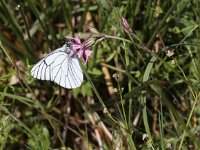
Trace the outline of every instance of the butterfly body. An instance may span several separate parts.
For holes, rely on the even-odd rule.
[[[52,81],[56,83],[65,88],[71,89],[76,88],[80,86],[83,80],[83,75],[79,62],[78,57],[77,59],[76,54],[72,49],[70,43],[66,42],[62,47],[55,50],[50,53],[36,64],[31,70],[31,75],[35,78],[42,80],[47,80]]]

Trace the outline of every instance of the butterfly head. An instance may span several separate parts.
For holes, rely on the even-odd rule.
[[[65,47],[65,51],[70,52],[72,48],[71,43],[69,42],[64,42],[66,43],[62,46]]]
[[[69,42],[65,42],[65,46],[70,48],[71,47],[71,43]]]
[[[72,44],[69,42],[65,42],[65,44],[63,46],[64,49],[63,50],[67,53],[69,57],[72,57],[75,53],[72,48]]]

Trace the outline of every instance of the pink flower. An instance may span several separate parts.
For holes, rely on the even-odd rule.
[[[70,40],[73,51],[72,51],[70,55],[69,53],[69,57],[70,57],[75,53],[73,52],[77,53],[78,58],[82,58],[85,64],[86,64],[92,52],[91,50],[88,50],[88,45],[87,47],[86,42],[81,43],[80,37],[79,36],[74,38],[72,37],[66,36],[67,39]]]

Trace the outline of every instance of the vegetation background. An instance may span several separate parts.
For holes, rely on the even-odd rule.
[[[199,49],[200,29],[200,1],[192,0],[171,0],[165,1],[153,0],[51,0],[15,0],[0,0],[0,149],[33,149],[37,150],[58,149],[113,149],[117,150],[130,149],[200,149],[200,117],[200,109],[199,105],[200,95],[200,53]],[[30,68],[47,53],[61,46],[66,40],[65,36],[76,36],[80,33],[81,39],[85,40],[90,34],[88,27],[95,27],[105,38],[90,48],[93,52],[87,65],[84,65],[85,79],[81,87],[73,90],[64,89],[52,82],[36,80],[30,75]],[[122,22],[122,17],[126,18],[129,31],[127,31]]]

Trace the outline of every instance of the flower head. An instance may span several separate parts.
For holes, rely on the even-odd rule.
[[[166,54],[168,57],[172,57],[174,55],[174,51],[172,50],[168,50],[167,49]]]
[[[99,31],[93,27],[89,27],[90,33],[91,33],[87,39],[83,42],[81,42],[80,37],[80,35],[74,38],[75,37],[66,36],[66,37],[71,43],[71,44],[73,51],[72,50],[68,57],[70,57],[74,55],[74,53],[77,53],[78,58],[82,58],[85,64],[86,64],[92,52],[92,51],[88,49],[90,47],[101,42],[101,41],[105,39],[105,35],[101,33],[99,33]]]
[[[72,51],[70,55],[69,53],[69,57],[70,57],[75,53],[73,52],[77,53],[78,58],[82,58],[85,64],[86,64],[92,52],[92,51],[87,48],[92,45],[87,45],[86,42],[81,42],[80,38],[79,36],[74,38],[72,37],[66,36],[67,39],[70,40],[73,51]]]
[[[119,78],[119,74],[115,73],[114,73],[112,77],[115,78]]]

